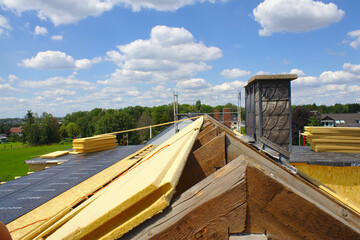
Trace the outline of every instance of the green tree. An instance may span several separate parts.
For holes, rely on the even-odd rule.
[[[40,126],[37,119],[35,117],[31,110],[28,110],[28,111],[24,118],[24,122],[25,122],[23,130],[24,137],[24,141],[28,142],[31,145],[40,145],[41,141],[41,137]]]
[[[196,104],[196,108],[197,112],[201,111],[201,101],[199,100],[197,100],[195,106]]]
[[[148,111],[144,111],[140,117],[140,118],[137,124],[137,127],[143,127],[152,125],[151,116],[150,112]],[[148,129],[143,129],[145,130],[140,130],[139,133],[140,139],[142,144],[145,140],[149,139],[150,135],[150,130]]]
[[[60,141],[59,128],[59,124],[56,118],[51,114],[44,112],[40,117],[41,138],[40,143],[41,141],[41,144],[57,143]]]
[[[309,126],[320,126],[320,122],[318,118],[319,117],[313,116],[312,115],[309,119]]]
[[[78,124],[74,123],[75,122],[70,122],[70,123],[66,125],[66,131],[69,137],[71,138],[76,137],[80,134],[81,130]]]
[[[304,130],[304,126],[308,126],[309,124],[309,120],[312,115],[309,109],[306,108],[302,106],[296,106],[295,110],[293,111],[292,112],[292,117],[291,115],[292,123],[292,140],[295,145],[298,141],[299,130],[302,131]]]

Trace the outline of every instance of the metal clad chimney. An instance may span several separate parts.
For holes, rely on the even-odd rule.
[[[255,75],[250,79],[245,87],[245,100],[246,122],[246,135],[252,137],[256,140],[273,147],[272,145],[278,146],[287,151],[291,151],[292,138],[291,135],[291,86],[290,81],[295,80],[298,76],[295,74],[280,74],[278,75]]]

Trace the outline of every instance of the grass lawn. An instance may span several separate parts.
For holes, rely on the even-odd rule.
[[[28,169],[28,165],[23,162],[27,160],[38,157],[43,154],[44,154],[56,151],[71,149],[72,147],[72,143],[64,144],[55,144],[42,146],[30,147],[21,143],[8,143],[4,144],[0,144],[0,182],[13,180],[15,176],[22,176],[27,175]]]

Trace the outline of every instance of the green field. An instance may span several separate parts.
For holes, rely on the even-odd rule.
[[[28,166],[23,161],[38,157],[43,154],[44,154],[56,151],[71,149],[72,147],[72,143],[64,144],[55,144],[42,146],[30,147],[26,145],[19,143],[8,143],[4,144],[0,144],[0,182],[8,181],[13,180],[15,176],[22,176],[27,175],[28,170]]]

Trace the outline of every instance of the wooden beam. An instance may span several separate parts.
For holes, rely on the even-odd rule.
[[[306,195],[299,194],[294,187],[290,187],[288,184],[284,185],[279,181],[278,174],[272,174],[266,171],[259,166],[250,162],[246,171],[246,177],[248,185],[248,206],[249,210],[247,218],[247,225],[246,232],[253,233],[262,233],[266,232],[269,237],[284,239],[360,239],[359,228],[355,228],[349,224],[345,223],[338,219],[321,203],[316,204],[311,198],[312,196],[310,191],[308,191],[309,187],[304,187],[303,191],[307,193]],[[339,206],[338,211],[342,211]]]
[[[200,141],[201,145],[203,145],[210,141],[210,140],[214,138],[220,134],[220,128],[218,127],[213,127],[213,128],[206,132],[206,134],[200,134],[202,135],[198,137],[199,143]]]
[[[225,134],[221,134],[191,153],[189,156],[184,169],[177,186],[175,196],[177,196],[184,192],[192,186],[199,182],[214,172],[225,165]]]
[[[194,186],[173,201],[171,205],[161,213],[124,235],[122,239],[192,239],[196,238],[207,239],[228,239],[228,233],[239,233],[243,232],[245,228],[246,210],[246,183],[245,176],[246,162],[238,158]]]

